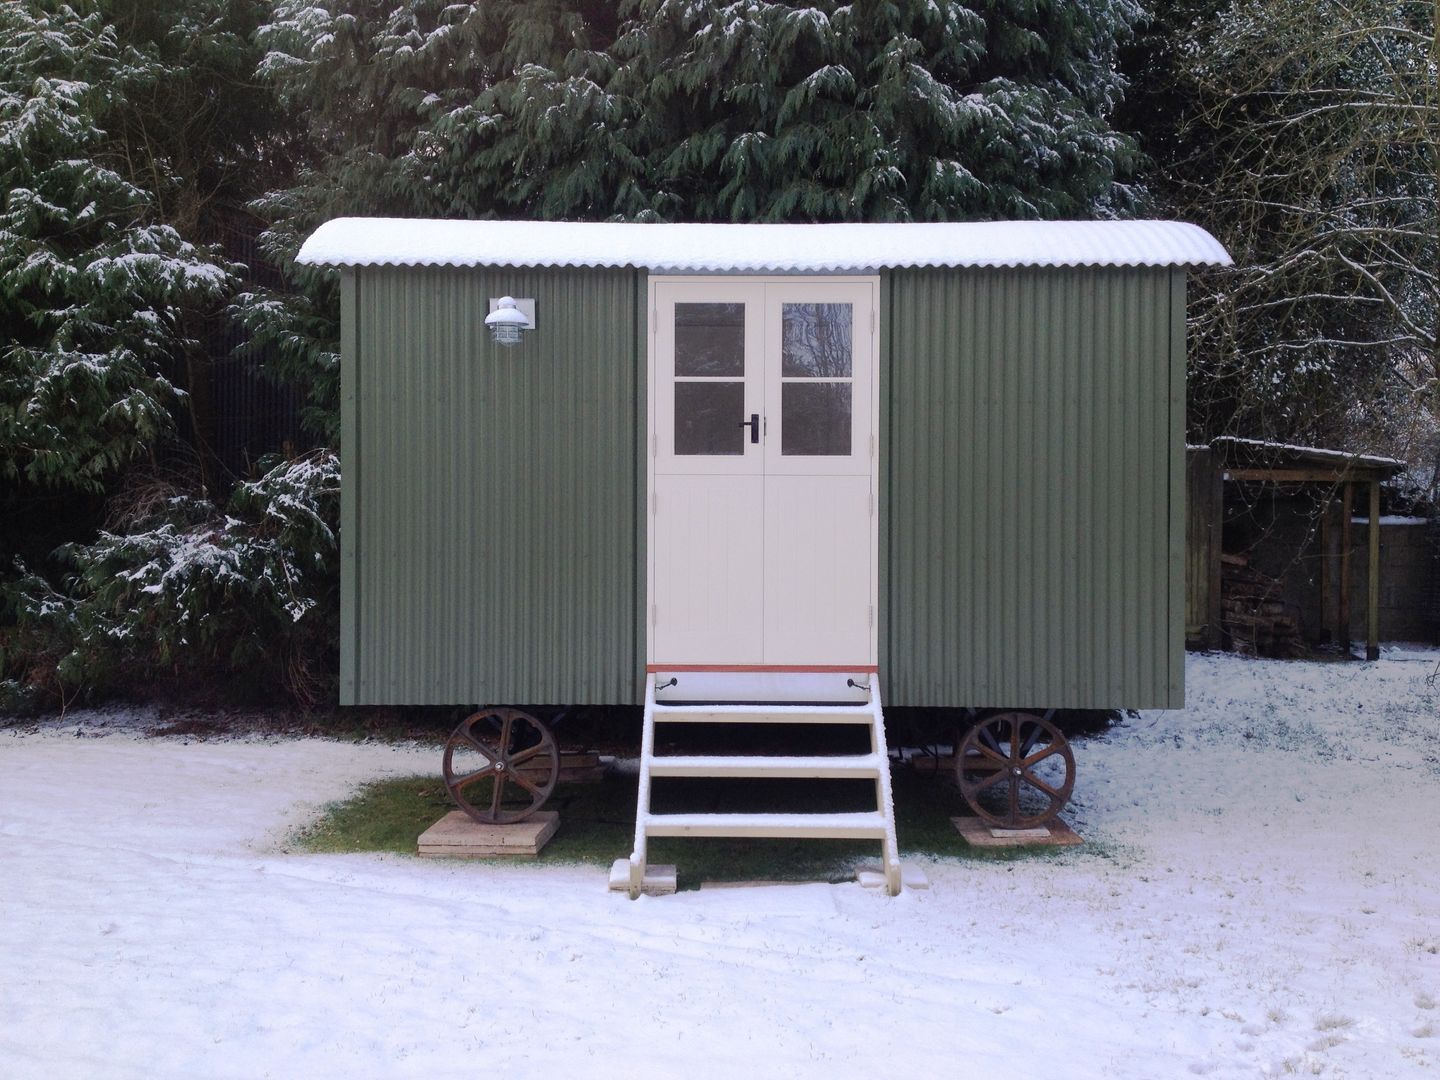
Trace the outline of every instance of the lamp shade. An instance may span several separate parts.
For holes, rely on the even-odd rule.
[[[529,325],[529,320],[525,314],[519,310],[513,297],[506,296],[499,299],[496,309],[484,318],[485,325],[491,329],[493,340],[498,344],[510,346],[521,341],[521,331]]]

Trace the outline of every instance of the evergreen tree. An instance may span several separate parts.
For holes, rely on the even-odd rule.
[[[254,196],[287,177],[289,119],[255,71],[259,57],[252,33],[270,6],[265,0],[82,0],[70,3],[0,0],[0,365],[0,699],[146,685],[163,673],[225,670],[308,694],[316,649],[336,611],[328,573],[317,575],[333,547],[335,468],[283,463],[235,494],[225,514],[216,503],[224,490],[204,468],[208,340],[241,269],[222,258],[214,242]],[[157,469],[151,462],[177,435],[193,441],[192,469]],[[61,540],[72,540],[59,559],[46,557]]]
[[[284,354],[287,371],[317,392],[315,422],[333,440],[336,434],[337,373],[334,274],[289,266],[304,236],[326,218],[347,214],[655,221],[864,221],[1084,217],[1123,212],[1135,199],[1126,183],[1136,150],[1108,121],[1125,86],[1114,65],[1116,51],[1142,13],[1132,0],[1036,4],[1030,0],[771,3],[760,0],[548,0],[447,3],[442,0],[282,0],[259,36],[267,51],[261,69],[285,102],[304,113],[315,157],[296,184],[260,199],[270,257],[287,265],[300,295],[246,295],[238,306],[248,326]]]
[[[229,268],[158,218],[155,195],[117,168],[121,151],[105,127],[128,89],[163,78],[152,59],[123,46],[115,29],[99,12],[9,2],[0,7],[0,182],[5,192],[0,209],[0,323],[8,328],[0,350],[0,479],[40,486],[100,489],[112,473],[171,428],[176,391],[168,375],[196,345],[188,315],[215,305],[231,283]]]
[[[0,4],[0,169],[6,192],[0,206],[0,314],[11,331],[0,345],[6,363],[0,387],[0,478],[33,486],[103,488],[117,468],[170,432],[179,405],[202,449],[209,431],[204,323],[234,285],[233,271],[211,244],[283,168],[285,119],[272,94],[255,76],[258,52],[250,37],[268,5],[262,0],[98,0],[69,4],[3,0]]]
[[[1129,197],[1117,183],[1131,167],[1134,147],[1107,122],[1124,89],[1113,60],[1142,12],[1128,0],[1054,4],[1011,2],[770,3],[759,0],[627,0],[613,26],[595,24],[605,6],[565,0],[525,3],[316,4],[283,2],[261,37],[270,49],[263,67],[285,97],[309,104],[312,132],[327,147],[324,167],[300,186],[319,200],[305,221],[352,205],[415,214],[641,220],[876,220],[1091,216]]]
[[[601,54],[576,50],[558,67],[533,62],[439,124],[427,178],[436,189],[467,159],[478,160],[494,185],[481,204],[454,199],[450,211],[471,214],[493,211],[545,217],[739,221],[934,220],[1092,216],[1129,196],[1116,182],[1130,166],[1134,147],[1107,122],[1123,88],[1112,61],[1141,11],[1123,0],[1068,4],[994,3],[791,3],[636,0],[613,47]]]

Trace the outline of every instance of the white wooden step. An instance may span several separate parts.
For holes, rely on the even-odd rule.
[[[705,704],[685,706],[653,706],[654,722],[693,723],[842,724],[870,724],[873,718],[869,709],[852,706],[732,705]]]
[[[903,886],[893,816],[893,801],[878,679],[871,673],[865,686],[850,687],[865,693],[867,700],[851,703],[842,697],[821,696],[810,704],[784,704],[766,693],[769,688],[736,686],[724,703],[696,701],[697,694],[686,704],[658,704],[656,681],[647,677],[634,844],[626,869],[618,863],[611,875],[635,899],[645,891],[647,882],[648,842],[651,837],[823,838],[880,840],[883,872],[886,891],[895,896]],[[877,809],[868,812],[759,814],[753,813],[655,814],[650,811],[653,777],[738,777],[811,778],[849,777],[875,780]],[[870,754],[818,756],[655,756],[655,725],[665,723],[849,724],[869,727]],[[696,694],[693,685],[677,687],[672,679],[669,688],[677,693]]]
[[[843,778],[876,779],[885,763],[872,753],[867,755],[714,757],[708,756],[659,756],[650,760],[650,775],[657,777],[770,778]]]
[[[852,813],[782,814],[648,814],[642,819],[645,834],[650,837],[725,837],[885,839],[887,835],[886,815],[878,811]]]

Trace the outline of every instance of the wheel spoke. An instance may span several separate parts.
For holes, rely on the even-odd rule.
[[[1019,780],[1012,774],[1008,774],[1010,779],[1009,792],[1009,815],[1008,822],[1013,826],[1019,819]]]
[[[519,771],[512,769],[509,773],[509,779],[528,790],[532,795],[537,796],[541,795],[540,789]]]
[[[1013,764],[1018,764],[1022,754],[1020,750],[1020,719],[1018,714],[1012,714],[1009,721],[1010,727],[1009,750],[1009,761]]]
[[[998,752],[979,742],[977,742],[974,747],[981,755],[1002,766],[1009,766],[1009,760]]]
[[[452,786],[456,791],[479,779],[495,775],[493,764],[462,777],[454,778],[451,782]]]
[[[460,734],[476,751],[480,753],[492,764],[500,760],[500,755],[493,749],[473,735],[470,731],[466,730]]]
[[[1007,773],[1009,772],[997,770],[976,785],[972,790],[972,794],[977,794],[992,787],[1011,774]]]
[[[1046,782],[1042,780],[1031,772],[1027,770],[1022,774],[1022,778],[1031,785],[1043,792],[1053,799],[1062,799],[1061,793]]]
[[[997,739],[994,732],[991,731],[989,726],[986,724],[977,729],[979,743],[992,750],[997,757],[1001,760],[1009,760],[1003,756]]]
[[[525,763],[545,751],[547,747],[544,742],[511,756],[509,762],[512,767]]]
[[[502,753],[508,754],[510,747],[510,740],[514,718],[514,712],[507,710],[504,715],[499,742],[499,746]]]
[[[493,819],[499,816],[505,784],[507,779],[505,773],[497,773],[494,789],[492,794],[490,811]]]
[[[1039,723],[1033,723],[1029,734],[1023,741],[1020,756],[1023,758],[1029,755],[1032,751],[1035,744],[1043,733],[1043,729]]]
[[[1030,756],[1023,759],[1020,763],[1021,767],[1028,769],[1038,763],[1055,754],[1060,753],[1062,748],[1057,744],[1052,743],[1046,747]]]

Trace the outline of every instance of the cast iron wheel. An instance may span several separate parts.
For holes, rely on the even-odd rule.
[[[1056,817],[1069,799],[1075,780],[1075,762],[1066,737],[1047,718],[1024,712],[1003,712],[980,721],[966,733],[957,750],[957,777],[964,799],[979,817],[998,827],[1015,829],[1039,827]]]
[[[559,751],[550,729],[535,717],[515,708],[487,708],[468,717],[457,727],[446,743],[443,761],[444,782],[453,800],[471,819],[484,824],[506,824],[522,821],[541,808],[553,791],[559,775]]]

